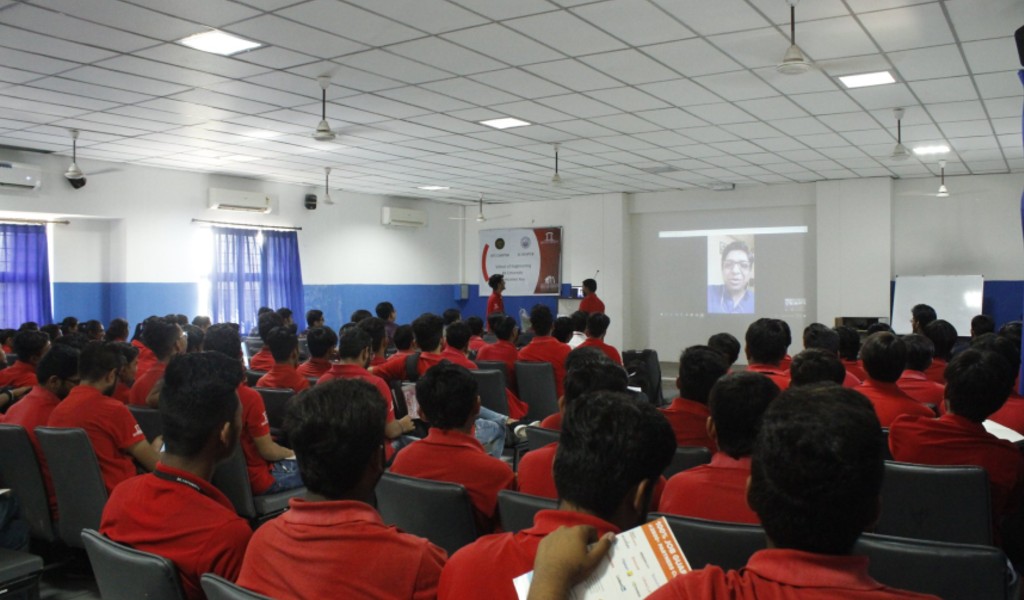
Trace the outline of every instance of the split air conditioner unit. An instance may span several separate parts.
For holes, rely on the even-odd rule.
[[[394,207],[382,207],[381,217],[381,221],[383,225],[403,227],[424,227],[427,223],[427,215],[424,211]]]
[[[32,165],[17,163],[0,161],[0,188],[27,190],[33,190],[38,188],[41,184],[41,169]]]
[[[259,192],[251,192],[213,188],[209,188],[209,209],[258,213],[271,213],[273,196]]]

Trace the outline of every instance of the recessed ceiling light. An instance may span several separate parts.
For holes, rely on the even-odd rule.
[[[482,121],[479,123],[484,125],[499,129],[504,129],[525,126],[531,125],[531,123],[514,118],[507,117],[505,118],[500,118]]]
[[[895,83],[893,76],[886,70],[881,72],[842,76],[839,77],[840,81],[848,88],[855,88],[879,85]]]
[[[451,188],[447,186],[425,185],[427,186],[419,186],[418,189],[428,191],[437,191],[448,190]]]
[[[937,154],[944,154],[949,152],[950,148],[945,145],[935,145],[933,146],[925,146],[915,147],[913,150],[914,154],[919,156]]]
[[[262,44],[216,30],[192,35],[178,41],[182,44],[201,51],[228,56],[262,46]]]

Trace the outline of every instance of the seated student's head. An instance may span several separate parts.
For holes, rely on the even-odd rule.
[[[947,361],[951,358],[952,350],[957,341],[957,330],[947,321],[941,320],[935,320],[926,325],[921,332],[933,342],[935,349],[934,358],[942,359]]]
[[[192,320],[191,324],[199,328],[205,332],[212,325],[212,321],[209,316],[201,315],[196,315]]]
[[[386,407],[380,400],[380,394],[372,384],[358,379],[336,379],[304,391],[289,402],[284,423],[290,445],[294,450],[303,482],[309,493],[327,500],[349,499],[367,501],[384,470],[384,436]]]
[[[765,411],[753,452],[751,477],[748,486],[748,503],[760,518],[766,534],[776,548],[835,555],[848,554],[861,533],[877,520],[883,472],[882,436],[880,423],[870,402],[857,391],[834,385],[791,388],[781,393]]]
[[[486,315],[486,320],[489,331],[494,331],[497,320],[508,315],[504,314],[506,313],[496,312]]]
[[[22,323],[19,327],[18,331],[39,331],[39,326],[37,322],[33,321],[27,321]]]
[[[223,460],[232,454],[238,441],[242,423],[240,402],[236,391],[242,380],[242,374],[236,367],[236,362],[219,352],[200,352],[175,356],[168,365],[160,394],[159,407],[163,429],[164,442],[168,454],[185,458],[194,458],[205,454],[215,461]]]
[[[13,337],[17,332],[15,329],[5,328],[0,330],[0,344],[6,346],[10,346],[13,342]]]
[[[565,360],[565,368],[567,372],[570,370],[589,364],[596,363],[611,363],[611,360],[599,348],[584,346],[580,346],[570,351]]]
[[[514,318],[504,314],[497,314],[491,323],[491,330],[499,340],[508,341],[512,341],[518,326]]]
[[[13,350],[17,355],[18,361],[31,364],[37,364],[40,359],[45,355],[50,348],[51,344],[49,336],[41,331],[24,330],[15,334],[13,340]]]
[[[753,372],[739,372],[726,375],[717,381],[710,392],[708,404],[711,416],[708,426],[710,434],[716,439],[719,450],[732,457],[737,459],[751,454],[764,411],[779,394],[779,388],[772,380],[761,374]]]
[[[371,338],[371,347],[375,353],[383,353],[387,346],[387,337],[385,321],[377,317],[369,317],[358,322],[357,326],[369,334]]]
[[[1024,324],[1020,321],[1012,321],[1004,324],[997,332],[1001,337],[1007,337],[1019,347],[1021,346],[1022,336],[1022,329],[1024,329]]]
[[[377,304],[375,308],[375,312],[377,317],[384,321],[394,321],[397,315],[395,307],[391,302],[384,301]]]
[[[123,365],[120,370],[118,375],[119,381],[123,382],[129,385],[133,383],[137,375],[138,359],[140,353],[138,348],[127,342],[110,342],[115,344],[123,359]]]
[[[698,345],[687,348],[680,356],[678,377],[676,381],[677,388],[682,398],[703,404],[707,404],[708,396],[715,382],[729,371],[729,365],[721,354],[707,346]]]
[[[366,367],[369,363],[372,352],[372,339],[368,333],[358,327],[351,327],[347,329],[343,329],[338,337],[338,357],[341,361],[358,364],[360,366]]]
[[[710,336],[708,340],[707,346],[721,353],[731,367],[738,359],[741,348],[739,341],[732,335],[726,332],[722,332]]]
[[[366,318],[373,317],[372,313],[365,309],[358,309],[352,313],[350,319],[350,323],[357,323]]]
[[[306,336],[307,344],[309,351],[311,357],[321,359],[327,357],[338,341],[337,335],[331,328],[320,326],[316,326],[306,331]]]
[[[553,326],[554,320],[551,310],[548,306],[541,304],[535,304],[530,311],[530,320],[532,329],[537,336],[546,336],[550,334]]]
[[[461,313],[458,309],[450,308],[442,312],[442,317],[445,327],[461,320]]]
[[[277,327],[281,327],[285,325],[284,321],[279,314],[272,310],[270,310],[259,315],[257,328],[259,337],[266,343],[267,336],[271,330]]]
[[[67,334],[71,332],[76,332],[78,328],[78,319],[73,316],[68,316],[63,319],[60,324],[61,329],[63,334]]]
[[[294,322],[293,315],[293,311],[289,308],[285,307],[281,307],[275,311],[282,319],[285,326],[292,325]]]
[[[444,430],[461,429],[471,426],[479,413],[480,403],[478,392],[478,385],[475,379],[466,368],[447,361],[443,361],[429,369],[416,381],[416,394],[420,409],[420,416],[432,426]]]
[[[607,332],[608,328],[610,325],[610,319],[605,313],[593,313],[588,316],[586,331],[586,336],[594,338],[603,338]]]
[[[81,383],[88,385],[97,389],[104,395],[109,395],[114,391],[118,379],[118,375],[124,360],[115,343],[110,342],[92,341],[86,344],[79,356],[79,376]]]
[[[880,322],[870,324],[865,331],[865,335],[869,336],[875,333],[882,332],[894,333],[894,331],[889,324]]]
[[[791,385],[798,386],[820,383],[832,383],[841,384],[845,381],[846,370],[836,353],[818,348],[809,348],[794,356],[790,367]]]
[[[125,341],[128,339],[129,331],[129,325],[127,320],[120,318],[113,318],[110,322],[106,330],[105,337],[106,341]]]
[[[911,308],[912,317],[911,321],[913,332],[919,333],[929,324],[937,319],[937,314],[933,307],[925,304],[918,304]]]
[[[972,318],[971,322],[970,333],[971,337],[975,337],[987,333],[995,333],[996,329],[995,324],[995,320],[990,315],[980,314]]]
[[[645,521],[653,488],[675,453],[676,441],[669,422],[649,403],[620,392],[601,391],[586,394],[572,401],[566,408],[553,468],[554,480],[560,502],[591,513],[624,529],[629,528]]]
[[[408,351],[412,346],[414,339],[413,329],[411,325],[401,325],[395,329],[395,332],[393,338],[393,342],[398,351]]]
[[[861,343],[859,334],[856,329],[846,325],[833,328],[839,336],[839,354],[841,359],[849,361],[856,361],[858,357]]]
[[[753,322],[747,329],[745,337],[745,350],[748,361],[754,363],[770,365],[778,365],[785,356],[789,343],[789,336],[788,329],[783,326],[784,322],[778,319],[760,318]]]
[[[204,343],[204,349],[207,351],[219,352],[239,363],[242,361],[241,340],[239,330],[236,324],[230,323],[218,323],[210,327],[205,334]]]
[[[572,324],[573,331],[584,332],[587,326],[588,313],[583,311],[574,311],[569,317]]]
[[[885,383],[893,383],[898,380],[905,368],[907,352],[906,346],[902,340],[894,334],[886,332],[880,332],[868,336],[863,343],[860,354],[864,369],[870,378]]]
[[[980,423],[1002,407],[1012,390],[1016,373],[1009,362],[998,351],[978,350],[973,347],[958,354],[945,369],[946,386],[945,391],[947,411],[975,422]]]
[[[432,313],[424,313],[412,322],[412,327],[415,341],[418,347],[421,351],[430,352],[435,351],[440,345],[444,329],[444,323],[441,317]]]
[[[73,332],[66,335],[62,335],[51,343],[54,345],[60,344],[69,346],[81,351],[90,341],[85,335],[77,332]]]
[[[803,336],[803,345],[805,349],[815,348],[825,350],[838,355],[839,347],[839,334],[832,329],[820,323],[812,323],[804,329]]]
[[[569,317],[561,316],[556,318],[553,325],[551,334],[554,338],[563,343],[568,343],[573,334],[573,330],[571,320]]]
[[[40,331],[41,331],[47,334],[52,342],[61,337],[63,334],[60,329],[59,324],[48,324],[40,327]],[[12,338],[15,333],[14,329],[4,330],[11,333],[4,336],[3,345],[9,345]]]
[[[484,325],[483,321],[480,317],[472,316],[465,319],[466,324],[468,325],[473,336],[478,337],[483,336]]]
[[[197,326],[191,325],[186,325],[182,328],[186,338],[186,346],[185,353],[191,353],[202,352],[205,333],[203,329]]]
[[[266,343],[276,364],[293,364],[297,362],[298,350],[298,337],[289,327],[283,326],[272,329],[267,335]]]
[[[157,318],[148,321],[143,332],[142,341],[156,356],[159,361],[167,361],[175,354],[184,352],[187,340],[183,340],[184,332],[178,324],[165,318]]]
[[[306,312],[306,317],[307,329],[311,329],[315,327],[324,327],[324,318],[323,311],[318,309],[311,309]]]
[[[105,329],[102,323],[98,320],[94,319],[91,319],[79,325],[79,331],[87,336],[90,340],[103,340],[105,337]]]
[[[1015,381],[1021,364],[1020,346],[1016,344],[1009,338],[992,333],[988,333],[974,337],[971,341],[970,348],[980,350],[994,351],[1002,356],[1007,361],[1011,368],[1012,376]]]
[[[79,357],[80,353],[77,349],[64,345],[55,345],[39,362],[36,367],[36,373],[39,384],[61,399],[65,398],[73,387],[79,383]]]
[[[488,281],[488,285],[491,289],[495,291],[499,291],[499,288],[504,289],[504,278],[502,274],[494,274],[489,277]]]
[[[462,321],[458,321],[448,325],[444,334],[446,343],[449,347],[462,352],[466,351],[472,334],[468,324]]]
[[[920,334],[909,334],[901,337],[907,349],[906,364],[905,369],[924,372],[932,362],[934,354],[934,345],[928,337]]]
[[[603,361],[576,362],[572,368],[567,368],[564,386],[564,395],[559,401],[560,410],[564,411],[566,407],[579,398],[592,392],[602,391],[617,392],[627,392],[628,382],[628,376],[624,368],[612,362],[605,357]]]

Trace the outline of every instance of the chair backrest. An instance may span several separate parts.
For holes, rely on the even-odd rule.
[[[135,418],[149,442],[163,434],[162,419],[159,409],[148,407],[133,405],[128,405],[129,410]]]
[[[892,456],[888,441],[889,441],[889,428],[882,428],[882,451],[883,459],[889,461],[893,460],[893,456]]]
[[[242,340],[245,353],[250,357],[258,353],[264,346],[262,339],[256,336],[247,336]]]
[[[228,459],[217,465],[210,482],[227,496],[238,514],[252,522],[257,516],[252,490],[248,474],[245,457],[240,443],[234,452]]]
[[[523,421],[530,422],[541,420],[550,415],[558,412],[558,408],[553,366],[546,362],[528,362],[518,361],[515,368],[520,398],[530,406],[528,412]]]
[[[863,534],[855,545],[854,554],[869,556],[869,572],[873,578],[891,587],[940,596],[946,600],[972,600],[980,598],[1006,600],[1018,597],[1013,591],[1018,579],[1002,550],[991,546],[947,543],[870,534]]]
[[[470,371],[471,375],[476,379],[479,387],[479,393],[481,400],[481,405],[493,411],[503,414],[508,414],[508,403],[506,397],[506,387],[505,378],[501,371],[494,369],[480,369]]]
[[[203,590],[208,600],[271,600],[270,598],[245,589],[213,573],[206,573],[201,576],[200,582]]]
[[[21,517],[29,524],[32,538],[52,542],[57,539],[49,507],[49,501],[39,463],[27,432],[20,425],[0,425],[0,479],[10,488],[20,504]]]
[[[767,547],[767,540],[761,527],[756,525],[720,522],[681,516],[654,513],[650,518],[665,517],[688,561],[695,570],[710,564],[718,566],[725,570],[738,569],[744,567],[752,554]]]
[[[533,526],[534,515],[541,510],[556,509],[558,504],[556,500],[548,498],[526,494],[509,490],[503,490],[498,493],[498,502],[499,512],[502,529],[506,532],[513,533]]]
[[[536,450],[554,442],[558,442],[560,438],[560,431],[545,428],[536,426],[530,426],[526,427],[527,445],[529,450]]]
[[[385,523],[393,524],[405,531],[426,538],[447,551],[450,555],[463,546],[475,541],[478,534],[475,523],[472,506],[465,488],[458,484],[425,480],[386,472],[376,486],[377,508]]]
[[[698,466],[710,463],[712,454],[706,447],[698,446],[678,446],[669,466],[664,470],[664,477],[669,478],[682,471]]]
[[[474,361],[481,370],[498,370],[502,372],[506,382],[506,386],[509,379],[508,366],[506,362],[494,360],[478,360]]]
[[[85,430],[77,428],[36,427],[35,433],[46,458],[57,500],[60,517],[58,526],[61,539],[69,546],[82,548],[82,529],[98,529],[101,517],[108,495],[94,450]]]
[[[115,542],[91,529],[86,529],[81,532],[81,538],[93,569],[100,594],[104,600],[132,600],[143,598],[150,600],[185,600],[175,564],[164,557],[131,548]]]
[[[622,353],[623,363],[629,368],[630,363],[637,361],[641,361],[646,372],[647,384],[645,392],[652,403],[656,406],[662,406],[665,402],[662,387],[662,373],[657,351],[652,349],[645,349],[643,350],[627,350]]]
[[[246,369],[246,385],[250,387],[255,388],[259,379],[267,373],[264,371],[258,371],[250,369]]]
[[[282,429],[285,415],[289,401],[296,393],[290,389],[263,388],[259,387],[253,389],[255,389],[263,399],[269,424],[272,431]]]
[[[874,533],[917,539],[966,544],[992,545],[993,539],[989,481],[984,469],[974,466],[932,466],[886,461],[884,480],[881,493],[881,514]]]

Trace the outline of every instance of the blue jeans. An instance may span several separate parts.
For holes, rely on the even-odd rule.
[[[271,464],[271,473],[275,480],[275,482],[264,494],[276,493],[298,488],[303,484],[296,459],[284,459]]]
[[[492,419],[488,419],[483,416],[483,411],[487,409],[481,409],[481,418],[478,418],[475,423],[475,437],[484,447],[485,451],[492,456],[499,458],[502,456],[505,444],[505,434],[506,428],[504,422],[505,417],[501,417],[500,423]]]

